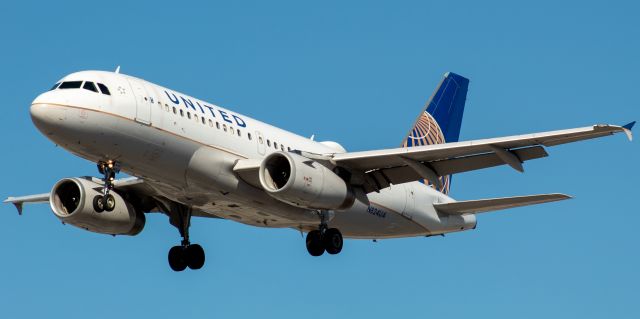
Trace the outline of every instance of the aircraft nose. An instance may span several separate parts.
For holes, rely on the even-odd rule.
[[[56,129],[60,126],[61,122],[65,120],[66,116],[65,109],[51,104],[41,103],[36,101],[30,106],[30,115],[33,123],[43,134],[48,135],[52,135]]]

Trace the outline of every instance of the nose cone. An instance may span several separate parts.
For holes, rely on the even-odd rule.
[[[56,131],[60,129],[62,124],[66,118],[66,113],[65,108],[60,106],[41,102],[40,96],[32,103],[30,110],[30,115],[33,123],[45,136],[50,136],[56,133]]]

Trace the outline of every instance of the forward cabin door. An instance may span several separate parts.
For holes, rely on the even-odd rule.
[[[152,107],[151,102],[151,98],[148,93],[144,86],[141,82],[134,79],[127,79],[132,88],[136,101],[136,115],[135,120],[140,123],[148,125],[152,124],[151,123],[151,111]]]

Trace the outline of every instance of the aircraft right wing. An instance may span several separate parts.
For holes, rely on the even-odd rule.
[[[496,138],[401,148],[367,151],[330,154],[330,160],[334,165],[347,168],[353,172],[360,172],[365,174],[365,180],[361,181],[364,189],[368,192],[388,187],[392,184],[399,184],[424,179],[431,181],[437,181],[441,176],[507,164],[519,171],[523,171],[522,162],[529,160],[548,156],[544,148],[557,145],[607,136],[622,132],[626,134],[630,141],[632,137],[631,130],[635,122],[622,126],[608,125],[602,124],[586,127]]]

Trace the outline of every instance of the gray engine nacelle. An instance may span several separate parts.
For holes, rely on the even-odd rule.
[[[97,212],[94,210],[93,201],[96,196],[102,194],[102,185],[96,183],[90,180],[83,178],[66,178],[57,182],[52,189],[50,196],[50,206],[54,213],[63,223],[72,225],[86,230],[98,233],[116,235],[137,235],[143,228],[145,224],[145,218],[144,213],[138,211],[129,203],[113,191],[109,193],[115,198],[115,208],[111,211]]]
[[[297,206],[313,209],[346,209],[353,205],[355,198],[354,193],[347,183],[330,169],[311,159],[292,153],[276,152],[267,156],[261,164],[259,172],[260,183],[269,195],[283,202]]]

